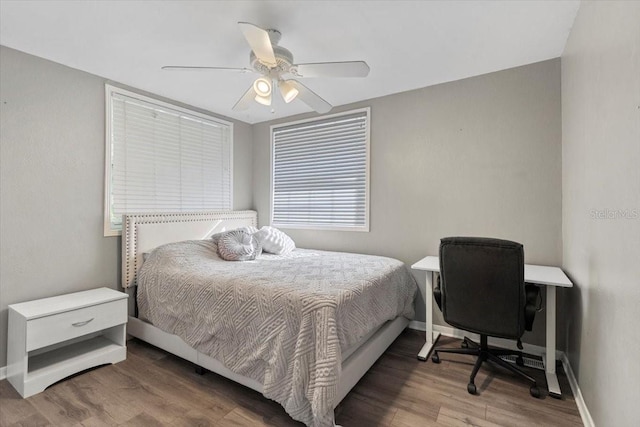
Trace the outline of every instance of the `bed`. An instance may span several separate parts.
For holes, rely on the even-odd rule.
[[[371,366],[408,324],[413,314],[413,300],[417,288],[412,276],[400,261],[380,257],[299,249],[286,256],[264,255],[253,261],[241,262],[224,261],[217,257],[215,245],[208,237],[222,231],[257,225],[257,214],[253,211],[217,212],[180,214],[126,215],[123,222],[123,287],[136,290],[138,305],[132,307],[128,327],[129,334],[257,391],[281,404],[292,417],[310,426],[334,426],[333,410]]]

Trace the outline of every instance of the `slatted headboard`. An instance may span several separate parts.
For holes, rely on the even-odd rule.
[[[218,232],[245,226],[257,226],[257,212],[249,210],[245,211],[219,211],[184,213],[150,214],[142,214],[124,215],[123,220],[122,245],[122,288],[128,288],[136,285],[137,274],[142,264],[143,253],[148,252],[161,245],[168,243],[187,240],[205,239]]]

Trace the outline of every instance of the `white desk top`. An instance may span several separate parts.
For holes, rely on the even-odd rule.
[[[557,267],[533,265],[525,264],[525,282],[552,286],[565,287],[572,287],[573,284],[561,269]],[[427,256],[411,266],[412,269],[417,270],[437,272],[440,272],[439,258],[434,256]]]
[[[417,270],[439,272],[440,268],[439,261],[439,257],[433,256],[427,256],[417,262],[411,266],[412,269]]]

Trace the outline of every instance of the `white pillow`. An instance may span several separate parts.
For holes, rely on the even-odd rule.
[[[251,234],[241,230],[233,230],[228,232],[227,232],[218,239],[217,246],[218,253],[223,260],[234,261],[241,261],[254,260],[262,251],[259,241]]]
[[[294,242],[290,237],[280,230],[276,228],[268,226],[264,226],[260,230],[253,234],[260,243],[264,251],[279,255],[287,254],[293,251],[296,247]]]

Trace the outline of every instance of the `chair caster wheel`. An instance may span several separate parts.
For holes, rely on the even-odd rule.
[[[521,367],[524,367],[524,360],[522,356],[518,356],[516,359],[516,364]]]
[[[530,393],[532,397],[536,398],[540,398],[541,396],[541,394],[539,388],[535,385],[534,385],[530,387]]]
[[[468,342],[465,340],[463,340],[461,344],[461,348],[468,348],[469,346]]]
[[[440,362],[439,355],[436,353],[434,353],[431,358],[433,363],[439,364]]]
[[[476,387],[474,383],[469,383],[467,387],[467,390],[469,394],[475,395],[477,392],[477,391]]]

